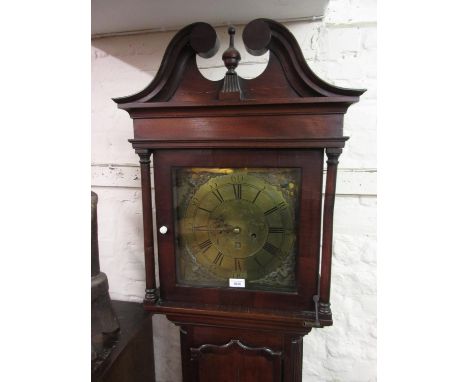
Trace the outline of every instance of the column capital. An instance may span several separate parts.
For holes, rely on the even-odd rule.
[[[151,182],[150,166],[152,150],[145,148],[142,149],[138,148],[134,151],[139,155],[140,159],[141,186],[143,214],[143,229],[144,249],[145,267],[146,279],[145,304],[154,304],[157,298],[156,293],[155,270],[154,247],[152,205]]]
[[[150,159],[152,152],[150,149],[142,149],[138,148],[140,149],[135,149],[135,152],[139,155],[141,164],[148,164],[150,163]]]
[[[338,164],[338,159],[342,152],[343,151],[342,148],[326,148],[327,162],[328,165],[333,164]]]

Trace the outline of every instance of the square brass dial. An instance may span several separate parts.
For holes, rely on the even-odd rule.
[[[245,279],[245,289],[254,290],[295,291],[296,286],[296,277],[297,229],[301,176],[301,168],[201,168],[177,167],[172,171],[173,183],[173,193],[176,239],[176,253],[177,283],[183,285],[213,287],[229,287],[229,279]]]

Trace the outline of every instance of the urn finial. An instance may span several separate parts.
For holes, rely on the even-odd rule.
[[[233,73],[238,65],[239,61],[241,60],[241,56],[238,50],[235,48],[234,43],[235,28],[229,25],[228,32],[230,36],[230,41],[229,46],[223,54],[222,58],[227,69],[229,73]]]
[[[230,36],[230,41],[229,46],[223,54],[222,57],[225,65],[228,70],[226,73],[222,88],[218,98],[222,99],[238,99],[242,98],[242,92],[240,86],[239,79],[235,70],[236,69],[241,58],[239,51],[235,48],[234,43],[235,29],[232,25],[228,27],[228,32]]]

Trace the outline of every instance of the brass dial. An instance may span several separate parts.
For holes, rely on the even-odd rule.
[[[230,174],[215,176],[199,186],[193,195],[184,214],[181,235],[186,247],[198,264],[219,278],[243,278],[249,280],[257,280],[267,275],[277,268],[291,251],[295,240],[291,208],[279,187],[270,183],[263,178],[241,170]]]

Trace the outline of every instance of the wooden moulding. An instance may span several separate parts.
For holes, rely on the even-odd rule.
[[[215,306],[165,302],[160,301],[156,304],[146,304],[145,309],[152,312],[166,314],[171,321],[180,325],[188,324],[193,325],[204,325],[241,328],[245,327],[254,328],[261,330],[278,330],[305,335],[312,329],[315,319],[315,315],[312,311],[290,312],[281,310],[251,309],[238,309],[228,306]],[[321,326],[328,326],[332,325],[331,319],[325,315],[320,317]]]
[[[201,139],[195,140],[174,139],[168,140],[140,139],[133,139],[129,140],[135,149],[143,148],[162,149],[177,149],[181,148],[194,149],[200,149],[204,148],[215,149],[225,149],[248,148],[274,149],[293,148],[303,149],[308,148],[323,148],[324,145],[329,148],[343,148],[348,137],[341,137],[339,138],[315,139],[285,139],[280,141],[273,139],[234,139],[219,141],[205,140]]]
[[[180,327],[182,367],[184,381],[212,382],[221,380],[258,381],[257,375],[262,369],[268,381],[300,382],[302,377],[302,337],[314,328],[332,325],[330,298],[334,204],[338,158],[348,138],[343,135],[343,117],[349,106],[358,101],[364,90],[340,88],[323,81],[309,67],[294,36],[282,25],[269,19],[256,19],[244,28],[243,39],[246,49],[253,55],[269,54],[268,65],[261,75],[252,79],[243,79],[235,71],[241,57],[233,42],[234,29],[230,27],[231,42],[223,57],[227,69],[226,80],[210,81],[203,77],[197,67],[196,56],[211,57],[218,51],[219,43],[215,30],[207,23],[194,23],[180,30],[170,42],[156,76],[146,88],[134,95],[114,99],[120,109],[126,110],[133,120],[134,136],[130,141],[140,158],[141,170],[146,281],[145,310],[164,315]],[[174,167],[219,167],[224,168],[285,167],[300,168],[301,174],[299,225],[297,230],[296,289],[291,291],[241,290],[234,288],[197,287],[177,284],[175,219],[172,187]],[[160,288],[156,289],[150,162],[152,155],[154,159],[154,189],[158,224],[167,228],[161,232],[156,229]],[[327,160],[326,188],[322,214],[323,167],[326,152]]]
[[[193,23],[182,29],[171,40],[155,77],[145,89],[133,95],[114,99],[120,109],[126,110],[133,120],[134,136],[130,141],[141,158],[146,280],[145,308],[154,312],[164,313],[176,321],[202,324],[204,319],[212,325],[235,325],[238,321],[245,325],[296,330],[307,332],[310,328],[308,322],[315,318],[309,293],[299,296],[304,298],[303,306],[287,313],[266,313],[254,308],[266,307],[264,294],[258,293],[250,301],[257,304],[236,312],[216,305],[204,306],[189,306],[183,301],[160,300],[156,289],[152,206],[151,201],[151,181],[149,177],[149,159],[153,154],[158,159],[155,164],[155,174],[160,173],[165,151],[188,149],[181,155],[193,160],[200,150],[211,150],[208,156],[217,157],[237,152],[240,158],[244,150],[249,149],[253,152],[263,149],[262,156],[269,151],[283,152],[296,150],[293,156],[302,152],[319,152],[313,163],[322,166],[325,150],[329,158],[323,219],[323,248],[321,264],[319,254],[314,253],[307,262],[311,280],[317,281],[316,292],[320,294],[320,326],[331,325],[332,321],[329,306],[333,220],[337,159],[348,137],[343,136],[343,117],[350,105],[357,102],[365,89],[345,89],[325,82],[314,73],[306,61],[296,40],[286,27],[272,20],[258,19],[251,22],[244,28],[243,39],[246,49],[253,55],[269,54],[268,65],[261,75],[252,79],[238,78],[239,89],[228,96],[220,94],[223,90],[224,81],[210,81],[202,76],[196,64],[196,54],[206,58],[214,56],[220,46],[215,29],[206,23]],[[164,211],[171,206],[169,196],[162,199],[157,190],[171,185],[155,185],[158,219],[164,216]],[[167,252],[167,245],[158,241],[159,260],[173,257],[174,253]],[[226,62],[239,61],[231,42],[230,55],[226,55]],[[161,275],[161,296],[168,290],[166,276]],[[321,194],[322,180],[314,180],[314,192]],[[200,289],[199,293],[209,295],[212,291]],[[311,236],[321,235],[311,228]],[[173,164],[164,163],[167,168]],[[301,235],[303,241],[308,236]],[[159,268],[167,274],[167,269]]]
[[[266,347],[251,347],[244,344],[240,341],[236,339],[232,339],[223,345],[205,344],[198,347],[194,347],[190,348],[191,354],[191,370],[198,370],[191,379],[200,382],[214,380],[218,380],[221,374],[225,375],[231,379],[234,378],[239,381],[247,379],[266,380],[273,382],[281,382],[282,378],[282,352],[274,351]],[[258,361],[254,364],[244,361],[254,356]],[[226,364],[224,360],[228,357],[231,361]],[[241,372],[239,364],[245,365]]]
[[[296,40],[289,30],[281,24],[269,19],[257,19],[248,24],[244,29],[243,38],[246,48],[251,54],[260,55],[270,50],[270,58],[266,69],[260,76],[249,80],[239,77],[243,100],[219,100],[219,94],[222,88],[223,81],[210,81],[203,77],[197,68],[195,56],[210,57],[215,54],[219,45],[215,30],[207,23],[194,23],[184,28],[176,34],[170,43],[163,58],[159,71],[151,83],[143,90],[133,95],[114,99],[120,108],[128,111],[132,118],[174,118],[199,115],[221,116],[231,112],[236,114],[268,112],[272,115],[294,113],[294,108],[299,108],[301,113],[309,114],[324,113],[345,113],[348,106],[358,101],[364,90],[346,89],[329,84],[318,77],[309,67]]]

